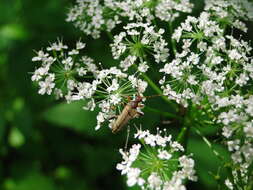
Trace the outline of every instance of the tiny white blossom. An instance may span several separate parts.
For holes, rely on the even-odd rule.
[[[158,157],[161,159],[168,160],[173,156],[166,151],[167,150],[162,150],[158,149],[158,154],[159,152]]]

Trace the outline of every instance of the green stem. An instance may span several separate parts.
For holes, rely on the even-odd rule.
[[[107,36],[111,39],[110,40],[114,41],[112,40],[114,39],[112,34],[110,32],[106,31]]]
[[[177,142],[181,144],[185,149],[186,152],[186,148],[187,146],[189,133],[190,125],[189,125],[190,123],[186,121],[186,118],[184,118],[183,125],[183,127],[182,127],[180,132],[178,136],[177,137]]]
[[[171,39],[172,49],[175,56],[176,56],[177,51],[175,41],[176,40],[172,39],[173,29],[172,22],[169,22],[169,29],[171,37]]]
[[[177,142],[181,144],[185,149],[185,151],[186,151],[188,140],[189,134],[191,123],[189,119],[191,111],[191,104],[190,104],[187,109],[186,111],[187,112],[183,114],[183,118],[184,117],[181,130],[177,137]]]

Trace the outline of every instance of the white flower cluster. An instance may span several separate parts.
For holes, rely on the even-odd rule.
[[[247,28],[245,24],[239,20],[241,19],[248,20],[252,20],[253,18],[253,3],[248,1],[249,0],[228,0],[230,1],[224,0],[206,0],[205,10],[208,11],[214,16],[218,17],[218,19],[221,23],[230,25],[245,32],[247,32]]]
[[[176,17],[178,17],[180,12],[189,13],[192,11],[193,5],[194,4],[191,4],[189,0],[182,0],[178,1],[172,0],[163,0],[159,2],[155,9],[155,16],[161,19],[162,20],[169,22],[174,21]]]
[[[144,60],[148,55],[152,55],[156,63],[165,62],[169,54],[169,50],[167,47],[167,42],[163,39],[162,34],[164,33],[164,29],[160,29],[157,33],[154,26],[147,23],[131,23],[124,27],[125,31],[119,34],[114,36],[114,41],[111,45],[113,57],[116,59],[122,58],[123,59],[120,63],[120,65],[125,71],[132,65],[140,61],[139,71],[146,72],[148,68],[147,64]]]
[[[136,94],[142,95],[147,87],[147,83],[140,79],[138,79],[136,75],[131,75],[124,73],[119,69],[112,67],[109,69],[105,69],[99,70],[92,59],[86,56],[79,57],[79,51],[85,47],[85,44],[80,41],[76,43],[76,47],[68,52],[68,46],[64,45],[60,40],[47,48],[47,52],[40,50],[37,54],[37,56],[32,59],[32,61],[41,62],[41,67],[36,69],[32,76],[32,81],[37,82],[40,88],[39,90],[39,94],[49,94],[47,95],[55,94],[57,99],[61,98],[65,98],[68,102],[82,100],[86,100],[86,105],[84,109],[93,111],[97,105],[102,110],[98,113],[97,120],[97,124],[96,129],[99,129],[102,123],[109,120],[110,126],[114,121],[113,117],[121,112],[123,105],[128,97],[134,98]]]
[[[222,30],[219,26],[216,21],[211,20],[210,16],[212,16],[207,12],[202,12],[199,18],[191,17],[193,16],[188,16],[186,20],[177,28],[172,36],[172,38],[179,42],[180,38],[194,38],[197,40],[201,40],[204,38],[210,38],[216,35],[220,35],[223,31]]]
[[[248,97],[244,97],[240,95],[234,96],[232,95],[225,98],[227,103],[224,103],[220,106],[222,111],[218,117],[218,122],[224,125],[222,134],[226,138],[226,142],[228,149],[232,154],[232,160],[236,169],[233,174],[234,177],[231,183],[235,185],[242,180],[244,184],[248,184],[252,179],[248,174],[250,167],[253,162],[253,102],[253,94]],[[238,177],[238,171],[241,174]]]
[[[76,0],[77,4],[69,10],[68,17],[66,20],[68,22],[73,22],[75,27],[79,28],[82,31],[88,35],[92,35],[93,38],[99,38],[100,36],[100,31],[102,30],[111,31],[116,25],[120,23],[119,18],[117,15],[110,15],[112,14],[110,13],[114,11],[107,10],[110,8],[102,5],[100,0]],[[105,1],[106,5],[107,1]],[[110,3],[110,1],[107,2]]]
[[[204,11],[199,18],[189,17],[186,20],[175,32],[173,36],[178,42],[183,44],[181,53],[177,53],[175,59],[165,65],[160,71],[168,75],[159,82],[163,85],[164,94],[186,106],[188,105],[188,101],[192,101],[197,104],[200,104],[201,100],[207,96],[212,103],[218,106],[220,105],[219,98],[217,97],[222,97],[226,90],[233,87],[233,91],[237,87],[249,86],[253,75],[252,71],[253,63],[252,59],[250,56],[252,49],[246,41],[236,39],[231,35],[223,36],[223,31],[218,24],[211,20],[210,19],[210,14]],[[191,51],[192,48],[198,49],[195,52]]]
[[[174,99],[178,103],[180,103],[187,107],[188,101],[192,101],[197,104],[199,104],[202,98],[205,97],[202,93],[207,94],[214,93],[216,89],[218,91],[222,91],[223,89],[220,84],[222,75],[219,73],[211,72],[210,68],[207,64],[203,64],[203,60],[206,56],[203,51],[212,51],[214,47],[207,48],[208,45],[206,41],[214,40],[219,41],[223,40],[217,38],[222,36],[222,29],[213,21],[209,19],[210,15],[204,11],[199,18],[188,16],[185,22],[180,25],[175,31],[172,37],[179,43],[182,42],[182,51],[177,53],[174,59],[170,63],[166,63],[160,71],[166,74],[160,82],[164,91],[164,94],[168,96],[170,99]],[[191,48],[195,45],[194,41],[200,41],[197,46],[198,50],[197,52],[191,51]],[[218,63],[222,61],[221,57],[216,56],[212,58]]]
[[[76,77],[81,77],[89,73],[96,73],[96,67],[93,63],[93,60],[87,57],[83,57],[77,60],[75,58],[79,53],[86,45],[80,41],[77,42],[75,48],[69,51],[68,51],[68,46],[64,45],[60,40],[54,43],[49,47],[48,47],[46,53],[42,50],[38,51],[36,56],[32,58],[32,61],[37,62],[41,62],[41,66],[35,70],[32,76],[32,81],[36,81],[39,85],[40,89],[39,90],[39,94],[47,94],[49,95],[53,93],[59,98],[65,96],[67,100],[67,92],[72,90],[76,84],[73,79]]]
[[[184,180],[188,179],[189,180],[196,181],[197,179],[195,175],[194,164],[194,160],[185,155],[179,156],[178,155],[183,153],[184,149],[180,144],[175,141],[172,141],[171,136],[162,136],[160,130],[155,136],[146,130],[147,131],[137,130],[139,131],[135,134],[135,138],[139,139],[142,144],[134,144],[127,153],[120,149],[120,152],[123,158],[123,161],[117,165],[117,169],[121,171],[121,174],[127,176],[127,185],[130,186],[139,185],[142,189],[159,190],[181,190],[185,189]],[[145,150],[141,149],[145,146]]]
[[[113,68],[101,70],[98,75],[96,80],[98,85],[96,91],[102,98],[97,102],[98,106],[101,110],[97,116],[97,125],[95,129],[98,130],[103,122],[109,121],[110,128],[115,121],[115,116],[121,113],[122,110],[127,97],[135,98],[137,94],[141,96],[145,91],[147,86],[146,82],[138,78],[134,75],[129,75],[114,67]],[[91,99],[91,104],[94,104],[95,99]]]
[[[73,22],[75,26],[85,33],[92,36],[94,38],[100,37],[100,31],[111,31],[115,26],[119,24],[126,18],[130,21],[147,22],[152,23],[150,22],[156,18],[166,21],[172,21],[179,16],[179,12],[184,12],[188,13],[192,11],[193,5],[187,0],[161,0],[157,1],[149,0],[102,0],[104,1],[96,0],[76,0],[76,5],[71,8],[68,14],[68,18],[66,20],[69,22]]]
[[[127,17],[131,21],[135,20],[140,21],[144,21],[151,22],[153,19],[158,18],[162,20],[167,22],[172,21],[177,17],[178,17],[180,12],[190,13],[192,11],[193,5],[194,4],[191,4],[189,0],[179,0],[181,1],[173,0],[161,0],[157,1],[149,0],[127,0],[123,1],[114,1],[114,4],[111,4],[110,8],[115,9],[113,10],[118,10],[118,14],[123,17]]]
[[[240,176],[234,175],[233,185],[237,184],[239,180],[243,179],[246,185],[252,179],[247,176],[248,169],[253,161],[253,104],[253,96],[249,89],[252,89],[253,77],[253,66],[252,49],[249,43],[241,39],[237,39],[231,35],[223,35],[224,31],[218,23],[212,20],[210,13],[204,11],[199,18],[189,17],[175,31],[173,38],[180,44],[182,44],[181,52],[178,52],[173,60],[165,65],[160,71],[166,75],[160,82],[164,91],[164,94],[187,107],[191,102],[202,106],[206,104],[210,104],[213,117],[212,120],[223,126],[223,134],[226,139],[229,151],[232,151],[232,158],[235,168],[240,171]]]
[[[167,22],[172,30],[172,20],[179,16],[179,12],[190,13],[193,7],[189,0],[77,0],[77,4],[69,12],[67,21],[72,22],[85,33],[95,38],[100,37],[101,31],[110,31],[122,22],[127,21],[127,23],[118,34],[113,36],[113,41],[110,46],[114,60],[119,60],[119,68],[99,69],[91,58],[79,55],[85,46],[80,40],[74,49],[70,49],[60,41],[54,43],[44,51],[40,50],[32,60],[43,63],[35,71],[31,79],[39,85],[39,94],[55,94],[57,98],[65,98],[68,102],[80,100],[85,100],[86,104],[83,108],[91,111],[98,107],[97,124],[96,129],[100,128],[102,124],[108,121],[111,127],[115,121],[114,117],[120,114],[128,96],[134,99],[138,95],[142,96],[147,87],[147,83],[137,77],[138,73],[150,82],[153,89],[159,92],[161,87],[165,96],[190,109],[198,107],[198,111],[207,116],[211,123],[221,126],[223,138],[232,156],[232,161],[233,177],[225,181],[226,186],[231,189],[238,184],[249,184],[253,179],[248,173],[253,164],[253,96],[252,92],[253,76],[253,64],[252,49],[249,43],[245,41],[236,33],[247,32],[247,27],[241,20],[253,20],[252,4],[245,0],[206,0],[204,10],[199,17],[188,16],[174,31],[170,39],[165,37],[165,29],[159,27],[165,23],[158,20]],[[144,189],[165,190],[185,190],[184,180],[196,180],[193,160],[189,157],[182,155],[184,148],[176,142],[171,140],[171,136],[163,137],[160,131],[155,136],[148,131],[139,130],[135,136],[142,144],[133,145],[129,152],[120,151],[124,160],[116,167],[126,176],[128,186],[138,185]],[[144,76],[154,62],[163,76],[159,82],[160,86],[156,86],[151,80]],[[137,73],[130,74],[132,65],[136,66]],[[173,54],[169,55],[169,47],[173,48]],[[233,35],[233,27],[239,29]],[[194,124],[195,118],[189,118]]]

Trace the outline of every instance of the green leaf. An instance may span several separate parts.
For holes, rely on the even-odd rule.
[[[27,176],[22,179],[16,183],[16,186],[9,189],[10,190],[34,190],[32,189],[41,190],[54,190],[56,189],[54,184],[52,180],[51,179],[44,176],[42,174],[33,172],[34,173],[31,173]]]
[[[96,134],[95,128],[96,124],[96,115],[97,115],[96,111],[90,112],[92,111],[87,111],[81,108],[86,104],[82,101],[78,101],[80,102],[75,102],[70,104],[64,103],[62,103],[53,107],[49,109],[44,113],[43,114],[43,118],[49,122],[55,124],[60,127],[68,128],[74,130],[78,132],[83,132],[92,135]]]
[[[136,185],[132,187],[129,187],[126,189],[131,190],[138,190],[142,189],[138,186]]]
[[[108,174],[111,171],[115,171],[116,164],[114,162],[117,155],[118,151],[115,153],[116,152],[112,149],[106,149],[105,147],[101,147],[89,145],[84,145],[83,148],[82,152],[85,156],[85,158],[82,162],[82,164],[86,171],[90,171],[86,174],[91,180],[93,180],[100,176],[104,176]],[[93,169],[95,165],[97,169]]]
[[[216,180],[210,175],[210,172],[216,174],[218,170],[219,167],[222,166],[222,161],[217,158],[214,154],[213,152],[202,139],[190,139],[189,144],[188,142],[187,149],[188,153],[193,153],[193,157],[195,161],[195,164],[198,178],[199,182],[208,187],[209,188],[215,188],[217,184]],[[224,157],[224,162],[229,160],[229,155],[225,148],[221,145],[212,143],[212,145],[217,152]],[[225,177],[226,175],[224,170],[222,170],[221,177]]]
[[[16,186],[16,184],[14,180],[10,178],[8,178],[4,181],[3,185],[6,190],[11,190],[15,188]]]

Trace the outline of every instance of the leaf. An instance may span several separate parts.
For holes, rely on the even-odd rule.
[[[39,173],[32,172],[27,176],[22,179],[16,183],[17,185],[13,188],[9,189],[12,190],[30,190],[34,189],[39,190],[56,190],[55,186],[52,180],[51,179],[46,177]]]
[[[198,178],[200,183],[201,183],[210,188],[215,188],[217,184],[215,180],[210,174],[209,172],[216,174],[218,170],[219,166],[222,166],[222,162],[216,157],[212,151],[202,139],[190,139],[189,144],[188,142],[187,148],[188,153],[193,153],[193,157],[195,161],[195,164]],[[229,159],[229,155],[225,148],[219,144],[215,144],[213,143],[212,145],[217,152],[224,157],[224,161],[228,161]],[[223,172],[220,176],[224,178],[225,174],[223,170]]]
[[[129,187],[126,189],[131,190],[140,190],[141,188],[137,185],[136,185],[132,187]]]
[[[86,171],[89,171],[89,173],[85,174],[92,180],[93,180],[100,176],[106,176],[110,171],[114,171],[116,170],[115,168],[116,164],[114,163],[116,155],[114,150],[110,149],[106,149],[105,147],[101,147],[88,145],[87,144],[83,146],[83,148],[82,152],[85,156],[85,158],[82,163],[82,164]],[[100,169],[94,169],[94,166],[97,166],[95,167]]]
[[[92,111],[87,111],[81,108],[85,105],[83,101],[78,101],[80,102],[75,102],[70,104],[64,103],[62,103],[53,107],[49,109],[44,113],[43,114],[43,118],[49,122],[55,124],[60,127],[68,128],[74,130],[78,132],[82,132],[86,133],[90,135],[94,135],[97,134],[95,130],[96,122],[96,111],[90,112]]]
[[[4,188],[7,190],[11,190],[15,188],[16,186],[15,181],[13,179],[9,178],[5,179],[5,180],[3,184]]]

